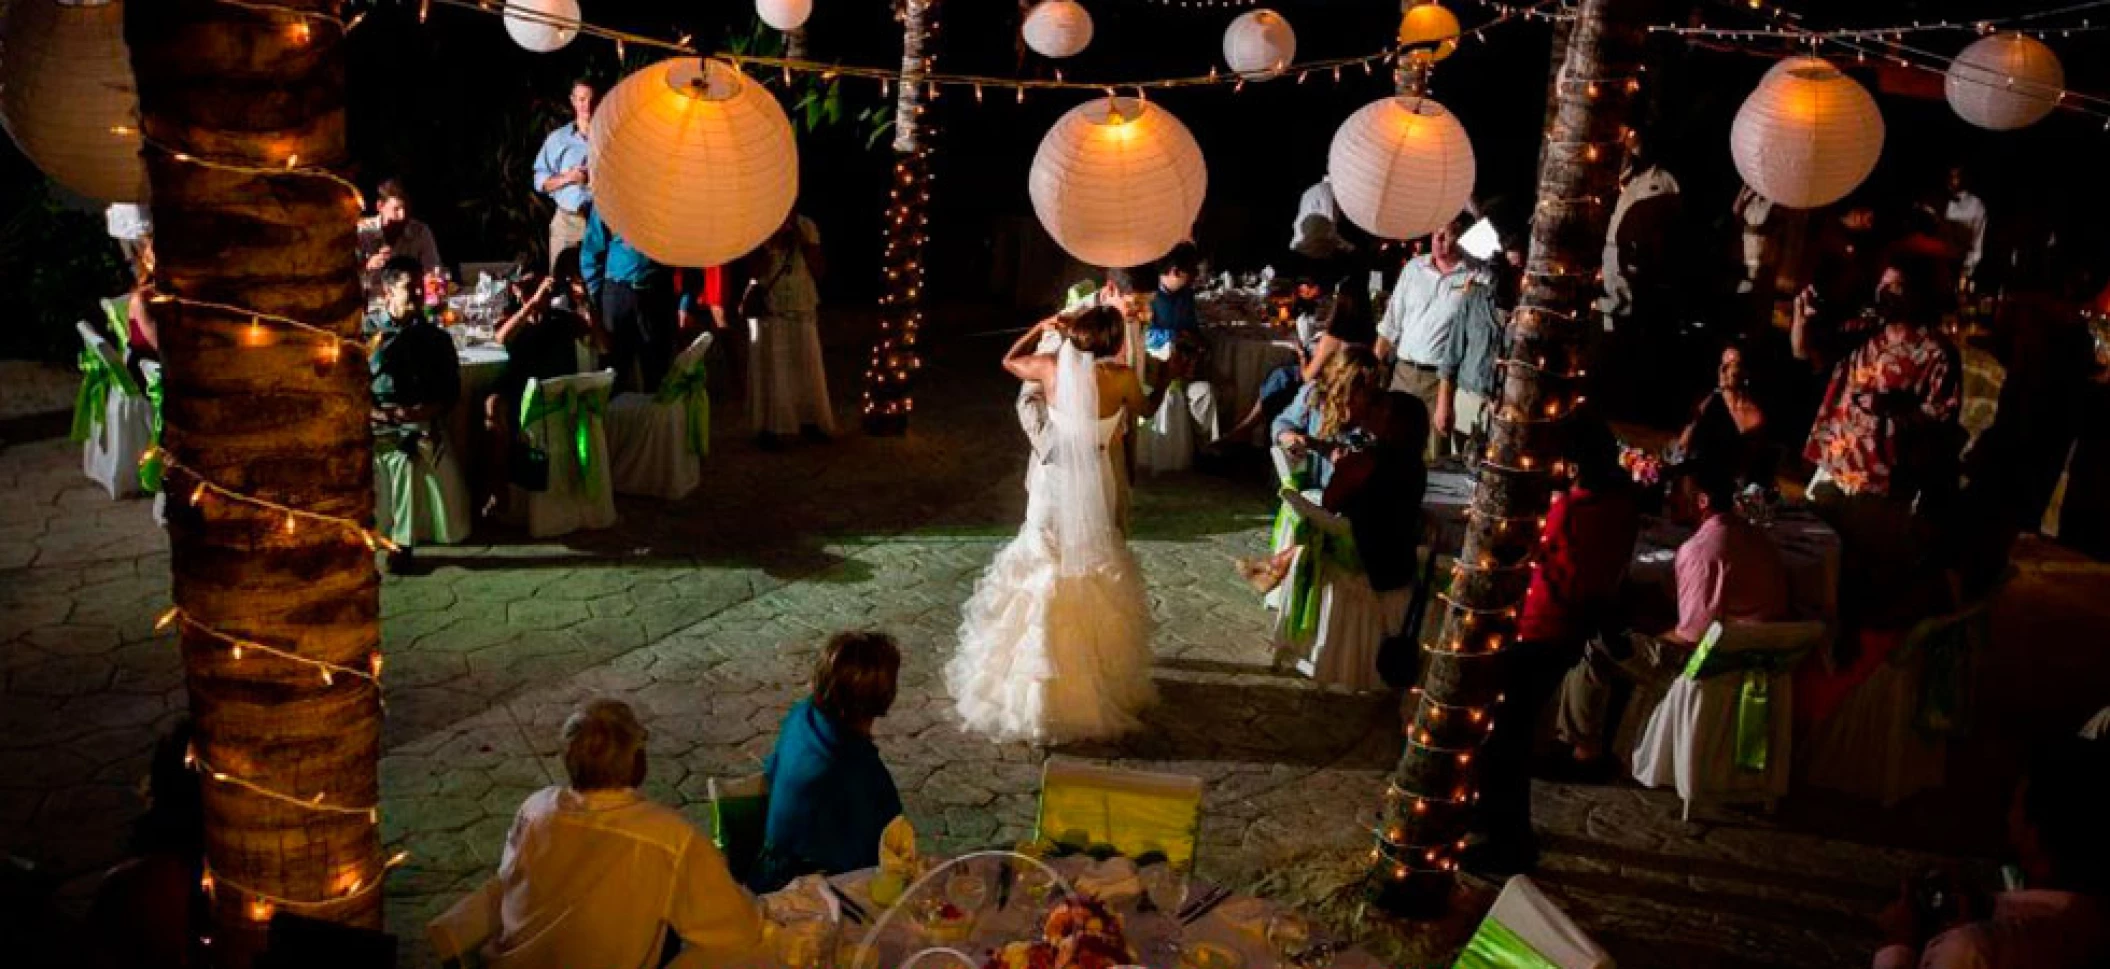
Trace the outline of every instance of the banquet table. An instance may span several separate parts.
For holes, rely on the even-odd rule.
[[[838,941],[840,962],[820,962],[848,969],[897,966],[916,953],[935,947],[955,949],[981,964],[990,951],[1008,942],[1038,940],[1043,917],[1053,898],[1035,902],[1019,881],[1012,887],[1008,903],[999,910],[997,884],[1001,857],[972,858],[920,888],[916,894],[952,897],[945,884],[965,870],[983,885],[986,894],[964,941],[932,941],[902,908],[871,943],[872,953],[858,952],[885,910],[872,901],[869,889],[875,873],[872,869],[835,876],[827,881],[835,890],[858,905],[872,921],[830,921],[836,906],[822,895],[817,878],[802,879],[762,899],[766,910],[777,925],[804,918],[826,923]],[[1121,919],[1138,964],[1153,969],[1176,969],[1180,964],[1177,946],[1208,942],[1234,952],[1239,969],[1267,969],[1279,961],[1265,938],[1266,924],[1281,909],[1269,900],[1234,893],[1183,929],[1165,913],[1139,913],[1140,877],[1125,858],[1098,862],[1085,857],[1051,859],[1048,863],[1071,887],[1105,889],[1102,897]],[[1377,969],[1382,964],[1363,950],[1351,946],[1334,955],[1327,969]],[[764,946],[742,969],[796,969],[783,960],[783,946]],[[959,966],[959,959],[933,953],[918,964],[925,966]],[[1190,883],[1189,900],[1199,898],[1206,886],[1198,879]],[[1311,942],[1327,941],[1318,926],[1312,925]],[[1024,872],[1026,863],[1011,858],[1015,871]],[[677,957],[673,966],[689,965]]]
[[[1792,612],[1797,619],[1836,620],[1841,545],[1839,535],[1804,504],[1782,506],[1765,529],[1780,550],[1789,574]],[[1461,548],[1476,481],[1462,466],[1446,463],[1430,470],[1423,505],[1431,539],[1439,551],[1453,555]],[[1690,535],[1692,530],[1667,519],[1645,515],[1628,577],[1629,585],[1654,598],[1667,597],[1675,603],[1674,552]]]
[[[1245,291],[1204,293],[1197,297],[1198,314],[1203,322],[1200,335],[1207,352],[1206,370],[1217,395],[1220,426],[1226,431],[1252,408],[1266,375],[1281,366],[1298,363],[1296,343],[1266,323],[1272,310],[1265,296]]]

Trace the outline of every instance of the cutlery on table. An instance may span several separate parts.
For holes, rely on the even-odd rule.
[[[867,922],[868,918],[863,909],[859,906],[844,893],[825,878],[821,878],[820,883],[828,894],[833,897],[844,913],[852,921],[859,924]]]

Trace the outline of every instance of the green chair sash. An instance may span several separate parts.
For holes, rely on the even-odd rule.
[[[130,325],[129,315],[130,297],[126,296],[106,298],[100,301],[113,342],[118,348],[120,355],[129,353]]]
[[[77,392],[69,437],[75,444],[87,441],[105,422],[110,390],[115,383],[112,370],[100,355],[89,349],[83,349],[78,356],[78,364],[82,374],[82,382]]]
[[[1541,954],[1513,930],[1490,916],[1482,922],[1454,964],[1454,969],[1559,969],[1558,965]]]
[[[158,369],[150,372],[145,390],[152,409],[150,445],[148,459],[140,463],[139,477],[142,486],[148,494],[159,494],[164,478],[165,466],[160,446],[163,429],[163,377]]]
[[[1888,661],[1902,666],[1916,654],[1924,654],[1913,727],[1928,739],[1958,738],[1968,733],[1969,689],[1968,667],[1973,645],[1989,640],[1988,596],[1966,608],[1961,614],[1926,621]]]
[[[554,415],[567,412],[573,423],[573,443],[576,455],[575,474],[585,494],[592,498],[597,490],[597,478],[591,473],[593,452],[591,432],[593,420],[605,414],[609,391],[605,388],[594,390],[567,390],[554,394],[544,392],[537,383],[531,381],[525,392],[522,408],[521,427],[544,421]]]
[[[686,411],[688,444],[691,452],[700,458],[707,457],[709,452],[710,409],[705,364],[698,359],[692,366],[680,372],[668,375],[655,395],[655,402],[663,404],[681,403]]]
[[[1789,650],[1761,650],[1719,651],[1714,648],[1721,636],[1719,627],[1702,640],[1682,673],[1688,679],[1699,680],[1732,673],[1741,673],[1733,746],[1734,763],[1742,770],[1763,772],[1769,763],[1773,710],[1770,704],[1770,683],[1773,676],[1791,672],[1809,651],[1808,647]]]

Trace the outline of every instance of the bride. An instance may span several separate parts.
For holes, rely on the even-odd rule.
[[[1137,565],[1120,531],[1122,437],[1144,409],[1143,394],[1134,368],[1102,357],[1122,348],[1124,323],[1120,309],[1104,305],[1044,321],[1021,337],[1005,356],[1004,367],[1019,379],[1044,385],[1050,412],[1042,447],[1029,463],[1027,516],[1019,535],[1002,549],[980,579],[964,611],[957,651],[945,669],[946,682],[967,728],[1001,741],[1023,740],[1044,744],[1113,737],[1141,726],[1137,714],[1155,699],[1150,677],[1150,611]],[[1036,352],[1050,331],[1062,338],[1053,353]]]

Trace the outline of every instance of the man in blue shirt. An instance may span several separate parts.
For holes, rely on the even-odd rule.
[[[533,181],[537,191],[549,197],[557,206],[550,224],[549,255],[553,269],[557,255],[565,249],[581,244],[593,199],[588,168],[590,123],[599,94],[591,81],[582,77],[571,86],[569,99],[576,120],[550,132],[533,163]]]
[[[589,215],[580,252],[580,269],[589,293],[600,311],[600,322],[612,340],[611,364],[616,369],[619,389],[655,393],[671,364],[677,317],[677,300],[672,272],[626,242],[606,223],[598,209]],[[681,309],[686,309],[690,297],[681,296]]]

